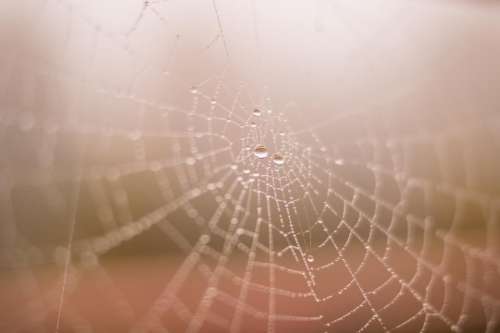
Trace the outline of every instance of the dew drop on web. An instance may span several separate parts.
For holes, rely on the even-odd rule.
[[[254,150],[254,155],[258,158],[265,158],[269,155],[268,154],[267,148],[263,145],[257,145]]]
[[[280,166],[284,164],[284,159],[282,155],[278,153],[275,153],[273,156],[273,163],[276,165]]]

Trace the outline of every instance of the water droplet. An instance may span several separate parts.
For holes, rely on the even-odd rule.
[[[254,128],[258,125],[256,123],[252,121],[250,124],[251,127]]]
[[[265,158],[268,156],[268,152],[266,147],[263,145],[257,145],[254,150],[254,155],[259,158]]]
[[[198,93],[198,89],[194,86],[193,86],[190,91],[192,94],[197,94]]]
[[[285,132],[284,131],[280,131],[279,134],[281,136],[285,136]]]
[[[253,110],[253,115],[256,116],[261,116],[261,110],[256,108]]]
[[[250,170],[248,169],[244,169],[243,172],[245,174],[249,174],[250,172]]]
[[[212,105],[216,105],[217,103],[218,102],[214,99],[212,99],[210,103]]]
[[[307,257],[307,261],[310,263],[313,263],[315,259],[314,258],[310,253]]]
[[[275,165],[279,165],[279,166],[284,164],[284,159],[282,155],[277,153],[276,152],[273,156],[273,161]]]

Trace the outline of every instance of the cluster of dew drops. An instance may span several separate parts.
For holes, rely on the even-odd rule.
[[[266,146],[262,144],[257,144],[254,149],[254,156],[260,159],[264,159],[266,158],[270,155]],[[284,157],[279,153],[274,153],[272,156],[272,160],[275,165],[280,166],[284,164],[285,162]],[[311,254],[310,254],[305,257],[308,263],[313,263],[315,259],[313,255]],[[258,116],[262,115],[260,110],[256,108],[253,112],[253,116]],[[255,127],[253,126],[256,123],[252,123],[252,127]]]
[[[270,155],[267,149],[264,145],[260,144],[258,144],[254,149],[254,154],[257,158],[262,159],[266,158]],[[282,155],[278,153],[274,153],[272,156],[272,160],[274,164],[279,166],[283,165],[285,161],[283,156]]]
[[[266,158],[270,155],[266,146],[259,143],[254,149],[254,154],[257,158],[262,159]],[[285,160],[282,154],[278,153],[274,153],[272,156],[272,160],[275,165],[280,166],[284,165]],[[260,117],[262,113],[260,109],[256,108],[253,111],[253,116]],[[196,95],[199,91],[196,86],[192,86],[190,90],[191,94]],[[251,126],[256,128],[256,123],[252,121]],[[211,104],[213,105],[217,102],[212,99]],[[282,131],[281,135],[285,135]]]
[[[254,154],[257,158],[261,159],[265,159],[270,155],[266,146],[261,144],[259,144],[255,146],[254,150]],[[275,165],[279,166],[284,165],[285,161],[284,156],[279,153],[274,153],[272,156],[272,160]],[[256,108],[253,112],[254,117],[255,116],[260,116],[261,114],[261,110]]]
[[[257,144],[253,151],[254,156],[259,159],[265,159],[269,157],[269,153],[268,149],[265,145],[261,144]],[[284,156],[280,153],[277,152],[272,154],[271,158],[273,163],[277,166],[281,166],[285,164],[285,160]],[[253,115],[256,117],[260,117],[262,115],[262,111],[256,107],[253,111]],[[312,263],[316,260],[313,255],[310,254],[305,257],[307,262]],[[193,94],[197,94],[199,90],[195,87],[192,87],[190,91]],[[258,126],[253,120],[249,125],[254,128]],[[215,104],[215,100],[212,100],[211,104]],[[280,132],[280,135],[284,135],[284,132]],[[245,171],[250,172],[247,168]]]
[[[266,159],[269,155],[269,154],[268,150],[265,145],[259,144],[255,146],[254,150],[254,154],[257,158],[262,159]],[[279,153],[274,153],[272,156],[272,160],[275,165],[280,166],[284,164],[285,162],[284,157]],[[311,254],[309,254],[305,256],[305,258],[308,263],[313,263],[315,260],[314,256]],[[254,117],[255,116],[260,116],[262,111],[256,108],[253,112]],[[253,122],[252,125],[254,124]]]

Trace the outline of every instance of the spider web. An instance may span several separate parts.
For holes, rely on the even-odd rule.
[[[177,7],[169,1],[136,1],[104,4],[63,0],[1,5],[14,16],[2,68],[2,156],[1,160],[2,264],[9,284],[2,310],[2,330],[10,332],[95,332],[105,331],[158,332],[274,332],[293,331],[412,332],[473,331],[496,332],[500,326],[500,260],[499,182],[498,174],[499,117],[496,113],[405,112],[372,110],[331,113],[324,119],[302,119],[304,111],[295,103],[274,101],[272,90],[244,77],[238,69],[238,53],[231,47],[220,12],[232,6],[219,0]],[[167,275],[147,266],[133,267],[134,274],[143,267],[137,288],[142,290],[160,280],[152,296],[139,308],[113,261],[154,253],[154,266],[173,266]],[[249,15],[256,49],[263,45],[256,1],[236,8]],[[89,291],[95,307],[104,302],[112,324],[99,322],[77,299]],[[211,31],[178,31],[180,17],[188,9],[197,14],[183,16],[210,23]],[[318,1],[312,27],[319,33],[325,30],[327,2]],[[378,33],[358,33],[362,46]],[[109,13],[123,9],[123,14],[109,18]],[[166,46],[158,44],[158,30]],[[256,51],[255,62],[265,61]],[[207,58],[208,66],[195,65]],[[258,66],[256,76],[266,74]]]

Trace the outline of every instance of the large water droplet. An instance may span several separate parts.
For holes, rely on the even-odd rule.
[[[193,86],[190,90],[191,93],[193,94],[197,94],[198,92],[198,91],[197,87]]]
[[[281,154],[277,153],[273,154],[273,161],[275,165],[279,165],[279,166],[283,165],[285,161],[284,160],[283,156]]]
[[[257,145],[254,150],[254,155],[259,158],[265,158],[268,156],[268,152],[266,147],[263,145]]]
[[[315,260],[313,255],[309,254],[306,259],[308,259],[306,260],[310,263],[313,263],[314,261]]]
[[[253,110],[253,115],[256,116],[261,116],[261,110],[256,108]]]

